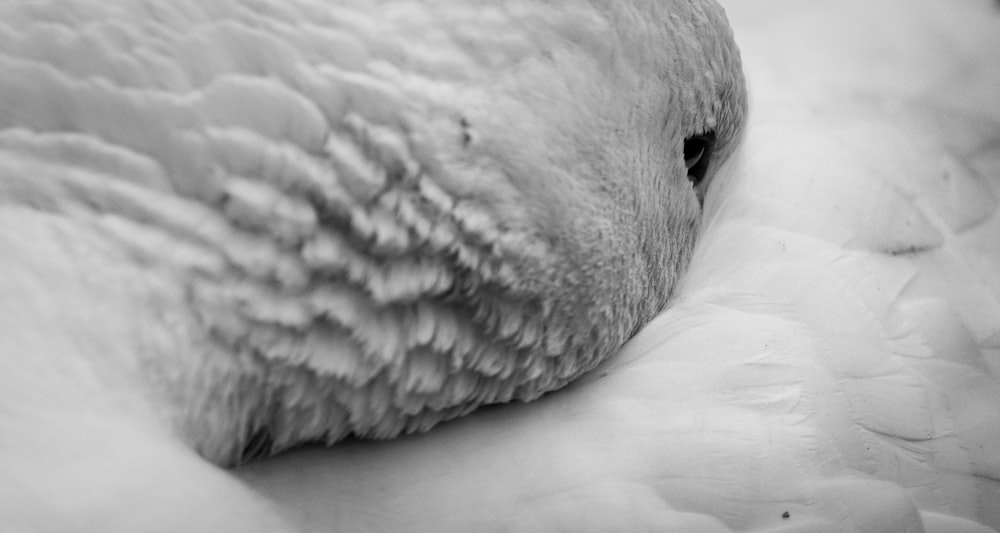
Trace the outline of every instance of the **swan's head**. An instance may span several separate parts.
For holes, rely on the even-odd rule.
[[[532,399],[566,384],[608,357],[664,306],[693,249],[705,189],[716,166],[731,152],[742,130],[747,96],[738,52],[721,8],[712,0],[575,4],[572,8],[549,2],[455,2],[430,4],[405,1],[340,3],[323,16],[301,8],[310,23],[331,26],[331,33],[290,33],[280,24],[218,25],[200,35],[191,76],[208,87],[194,98],[174,101],[166,120],[184,134],[133,149],[153,150],[186,199],[197,199],[197,211],[172,208],[138,216],[146,222],[178,216],[159,225],[221,250],[225,268],[197,266],[197,274],[180,275],[198,328],[205,333],[190,361],[172,392],[187,438],[205,455],[224,464],[310,440],[333,441],[350,434],[385,437],[422,429],[487,403]],[[125,145],[138,142],[117,128],[104,135]],[[212,69],[240,69],[259,78],[214,75]],[[161,109],[147,104],[128,111],[151,114]],[[249,17],[248,11],[221,12],[212,16]],[[294,1],[284,17],[298,16]]]

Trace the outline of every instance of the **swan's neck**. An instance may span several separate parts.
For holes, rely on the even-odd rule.
[[[51,158],[11,152],[3,171],[10,200],[59,227],[58,248],[35,251],[39,265],[57,264],[66,270],[40,275],[33,298],[50,306],[58,293],[65,324],[35,324],[35,331],[67,332],[82,329],[75,316],[88,314],[99,323],[85,329],[100,348],[75,351],[75,357],[100,370],[94,394],[126,394],[126,405],[145,406],[152,414],[137,417],[157,420],[195,450],[216,463],[229,464],[308,441],[335,441],[350,433],[384,438],[424,429],[487,403],[532,399],[571,381],[609,355],[661,307],[693,241],[694,198],[664,220],[667,244],[644,250],[635,236],[602,216],[611,207],[599,201],[586,225],[543,227],[528,212],[504,211],[477,196],[463,197],[440,184],[457,178],[427,162],[388,149],[407,141],[381,146],[389,132],[374,133],[361,125],[350,134],[330,134],[323,162],[318,155],[275,156],[252,177],[222,172],[201,174],[207,192],[137,182],[104,169],[92,170]],[[361,171],[374,173],[378,186],[365,189],[345,177]],[[242,140],[220,139],[220,153],[238,160]],[[68,288],[58,292],[43,288],[47,276],[62,277]],[[44,145],[52,135],[21,134],[26,142]],[[490,174],[480,177],[503,189],[503,180]]]
[[[310,284],[283,294],[267,283],[205,275],[194,268],[177,269],[184,242],[155,246],[161,227],[143,226],[113,213],[71,212],[47,213],[27,208],[12,208],[7,248],[19,258],[6,278],[19,292],[10,300],[31,302],[24,314],[14,307],[6,329],[20,332],[11,351],[30,353],[14,372],[6,373],[10,381],[44,385],[58,393],[47,397],[35,385],[9,388],[7,394],[25,394],[9,402],[38,412],[102,414],[184,446],[219,464],[231,464],[309,440],[336,440],[351,432],[382,437],[424,428],[488,402],[532,398],[579,375],[628,335],[601,327],[616,320],[597,305],[578,311],[594,319],[573,319],[591,329],[588,334],[569,339],[567,310],[533,308],[495,280],[480,287],[454,282],[471,293],[456,296],[458,302],[413,300],[375,303],[372,294],[349,288],[342,278],[330,278],[325,286]],[[505,275],[502,265],[492,275]],[[129,231],[141,237],[129,241]]]
[[[139,273],[120,257],[120,252],[77,221],[27,208],[4,206],[0,213],[0,245],[9,259],[2,262],[3,305],[0,314],[4,357],[0,358],[5,367],[0,394],[9,399],[3,405],[38,415],[20,420],[30,425],[58,418],[45,413],[77,412],[82,416],[125,416],[147,421],[150,427],[163,426],[161,402],[145,384],[145,375],[154,370],[150,365],[155,358],[135,356],[140,352],[149,352],[152,347],[139,345],[136,327],[151,310],[133,306]],[[0,417],[4,423],[18,423],[18,418]]]

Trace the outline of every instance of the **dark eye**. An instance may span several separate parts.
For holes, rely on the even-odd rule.
[[[700,185],[706,176],[715,142],[715,132],[709,132],[704,134],[693,136],[686,139],[684,143],[683,152],[688,178],[696,188]]]

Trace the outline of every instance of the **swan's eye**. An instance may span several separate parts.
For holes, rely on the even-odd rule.
[[[704,179],[706,175],[715,141],[715,132],[709,132],[704,134],[693,136],[686,139],[684,143],[683,152],[688,178],[696,188],[698,187]]]

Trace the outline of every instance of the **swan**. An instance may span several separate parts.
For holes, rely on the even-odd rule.
[[[350,516],[355,530],[666,531],[908,531],[985,533],[1000,530],[1000,155],[1000,72],[990,53],[1000,45],[1000,17],[991,1],[795,2],[768,0],[752,3],[723,2],[741,48],[751,91],[750,117],[743,145],[712,180],[696,252],[668,307],[616,355],[567,388],[533,403],[480,411],[427,434],[384,443],[354,443],[334,449],[306,448],[239,470],[236,475],[280,505],[303,529],[317,530]]]
[[[267,531],[290,527],[275,507],[224,468],[308,442],[333,443],[347,436],[383,438],[424,430],[486,404],[530,400],[566,385],[607,358],[662,309],[690,258],[707,183],[740,142],[745,120],[746,90],[738,52],[720,6],[710,1],[580,5],[568,10],[544,2],[282,1],[0,1],[0,246],[3,250],[2,371],[3,494],[0,515],[17,530]]]
[[[989,531],[1000,528],[998,373],[1000,346],[998,182],[996,66],[974,62],[1000,38],[986,2],[887,1],[873,15],[861,1],[849,1],[820,16],[782,0],[763,0],[756,6],[726,3],[755,94],[745,140],[703,186],[705,210],[689,269],[672,290],[671,303],[618,353],[564,389],[530,403],[488,408],[425,433],[380,443],[358,442],[297,450],[226,472],[193,457],[186,443],[164,429],[163,412],[126,387],[136,369],[113,359],[109,369],[82,368],[78,359],[4,358],[3,475],[2,514],[15,529],[173,530],[460,531],[475,530],[566,531]],[[4,276],[8,286],[40,295],[81,295],[88,305],[53,310],[50,297],[19,300],[43,307],[50,330],[69,333],[61,338],[5,335],[4,354],[68,354],[104,336],[170,343],[185,324],[169,313],[117,323],[107,318],[147,311],[134,303],[135,276],[114,248],[69,226],[25,225],[22,211],[7,216],[5,249],[19,260]],[[4,332],[39,331],[37,310],[27,306],[5,309]],[[783,38],[797,37],[810,46],[773,48]],[[65,245],[74,247],[71,264],[54,261]],[[20,199],[43,203],[48,196],[22,189]],[[815,69],[818,55],[838,68]],[[47,380],[24,379],[30,370],[46,374]],[[683,136],[674,157],[683,162]],[[122,424],[122,407],[134,415]]]

